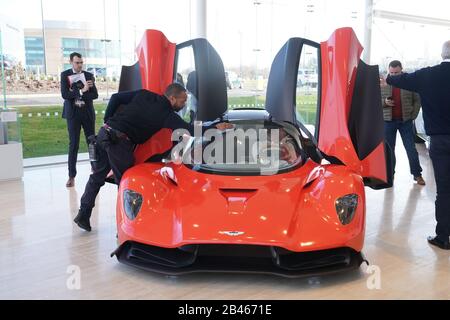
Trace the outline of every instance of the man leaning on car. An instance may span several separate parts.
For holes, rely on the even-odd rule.
[[[94,206],[96,197],[100,189],[105,183],[108,173],[112,170],[117,184],[119,184],[124,172],[134,165],[134,148],[136,144],[143,144],[162,128],[175,129],[187,129],[193,136],[194,126],[184,121],[177,112],[185,107],[187,96],[186,89],[178,83],[173,83],[166,88],[164,95],[160,95],[144,89],[117,93],[112,96],[106,110],[104,119],[105,123],[99,131],[96,139],[98,148],[96,161],[93,172],[90,176],[81,199],[79,212],[74,221],[79,227],[87,231],[91,231],[90,220],[91,213]],[[220,130],[228,129],[233,126],[227,123],[218,123],[210,125]]]
[[[411,91],[419,93],[421,100],[426,134],[430,136],[430,156],[433,164],[437,193],[435,205],[435,212],[437,223],[436,230],[436,236],[427,238],[429,243],[442,249],[450,250],[449,235],[450,237],[450,41],[446,41],[443,46],[442,53],[443,62],[438,65],[421,69],[413,73],[404,73],[400,75],[392,76],[387,76],[386,82],[390,85]]]

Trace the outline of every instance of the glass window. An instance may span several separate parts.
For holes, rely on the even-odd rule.
[[[74,48],[75,48],[79,49],[80,47],[78,39],[64,38],[62,40],[62,45],[63,49]]]
[[[195,60],[194,51],[192,45],[184,47],[177,50],[176,72],[174,81],[179,83],[183,85],[187,90],[188,95],[188,99],[186,103],[186,107],[182,109],[179,113],[182,118],[187,122],[192,123],[196,118],[197,109],[198,101],[198,93],[197,74],[195,64]]]
[[[44,72],[44,54],[43,37],[24,37],[25,47],[25,55],[26,69],[31,72]]]
[[[296,103],[296,112],[297,120],[306,126],[309,131],[314,135],[316,126],[317,114],[319,106],[318,90],[319,88],[319,74],[320,70],[319,63],[319,49],[310,45],[304,44],[301,53],[297,78]]]
[[[184,156],[184,162],[194,170],[207,171],[213,173],[228,173],[236,175],[245,174],[251,174],[258,175],[267,170],[278,172],[294,168],[303,162],[298,130],[289,124],[282,125],[270,122],[258,120],[240,120],[231,122],[235,128],[218,133],[222,136],[216,136],[217,132],[210,136],[207,130],[205,137],[192,138],[191,143]]]
[[[84,57],[89,58],[105,58],[105,43],[100,39],[84,39],[62,38],[62,45],[63,55],[66,59],[74,51],[81,53]],[[120,54],[119,45],[118,41],[112,41],[110,40],[106,42],[106,50],[108,57],[113,58],[118,58]]]

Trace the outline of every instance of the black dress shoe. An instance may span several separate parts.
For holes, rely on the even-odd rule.
[[[80,209],[77,215],[74,219],[74,222],[81,228],[89,232],[91,231],[91,228],[89,218],[87,217],[86,216],[82,210]]]
[[[450,243],[448,240],[447,242],[440,240],[437,236],[435,237],[431,237],[431,236],[427,238],[427,239],[430,244],[438,247],[445,250],[450,250]]]

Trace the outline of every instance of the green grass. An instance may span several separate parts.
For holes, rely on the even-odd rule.
[[[264,107],[263,106],[265,102],[265,97],[261,96],[249,96],[247,97],[228,97],[228,105],[231,106],[231,110],[232,109],[236,107],[247,107],[249,104],[250,108],[253,104],[253,107],[258,107],[255,105],[260,104],[259,108],[263,109]]]
[[[22,107],[18,108],[18,113],[23,115],[20,119],[20,125],[22,137],[23,149],[23,154],[24,158],[38,157],[56,155],[67,154],[68,150],[68,140],[69,142],[66,120],[61,117],[62,107],[55,106],[49,107]],[[96,105],[95,108],[98,112],[96,119],[96,130],[98,130],[102,124],[103,116],[101,112],[105,109],[105,104],[100,105]],[[79,152],[87,152],[87,147],[84,141],[84,135],[82,131],[80,138],[80,148]],[[46,117],[46,113],[50,113],[50,117]],[[30,112],[33,117],[27,117]],[[37,113],[41,113],[41,117],[38,117]],[[55,116],[55,112],[58,112],[58,116]]]
[[[67,154],[68,150],[68,136],[66,120],[61,118],[62,106],[46,106],[42,107],[18,107],[18,113],[23,115],[20,119],[20,127],[22,138],[24,158],[28,158],[57,155]],[[314,124],[316,111],[315,100],[315,96],[302,96],[297,99],[297,109],[304,120],[305,124]],[[265,102],[265,96],[259,96],[257,97],[251,96],[249,97],[229,97],[229,103],[230,107],[241,105],[245,107],[260,104],[261,109]],[[97,111],[96,122],[96,133],[103,123],[103,116],[102,111],[106,109],[106,104],[95,104],[95,110]],[[80,141],[80,148],[79,152],[87,152],[87,147],[84,141],[84,136],[81,132]],[[12,128],[9,133],[10,139],[19,135]],[[41,117],[38,117],[37,113],[41,113]],[[55,112],[59,113],[55,117]],[[31,113],[32,117],[27,116]],[[50,116],[46,117],[48,112]]]
[[[306,96],[298,96],[296,101],[297,105],[297,112],[301,115],[303,124],[308,124],[315,125],[317,108],[316,104],[317,102],[317,95],[308,95]],[[253,97],[229,97],[229,105],[231,109],[235,108],[244,107],[254,107],[263,109],[265,104],[265,97],[261,96],[256,97],[252,96]],[[256,106],[259,104],[261,106]]]

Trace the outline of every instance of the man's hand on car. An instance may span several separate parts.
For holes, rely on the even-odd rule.
[[[234,128],[234,125],[230,123],[224,122],[220,123],[219,122],[216,126],[217,129],[222,130],[230,129]]]

